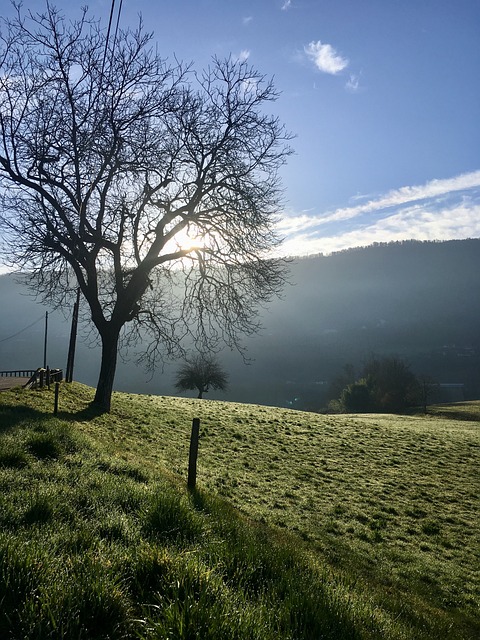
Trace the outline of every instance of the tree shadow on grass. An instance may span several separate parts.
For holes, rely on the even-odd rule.
[[[24,405],[18,405],[14,406],[4,406],[0,407],[0,433],[4,433],[17,427],[18,425],[27,421],[37,422],[49,415],[45,413]]]
[[[431,413],[436,417],[438,417],[452,420],[465,421],[469,421],[480,422],[480,413],[476,412],[469,412],[463,409],[457,409],[459,410],[451,409],[446,410],[434,410],[436,411]]]
[[[436,417],[444,418],[452,420],[480,422],[480,409],[472,410],[472,406],[467,403],[450,403],[448,404],[442,404],[434,405],[428,408],[428,413]]]
[[[203,492],[196,488],[192,488],[194,489],[189,489],[189,494],[191,501],[192,505],[196,510],[201,511],[210,511],[211,507],[210,502]]]
[[[57,417],[63,420],[70,421],[88,422],[107,413],[108,413],[105,409],[98,405],[92,402],[83,408],[73,412],[59,411],[56,417]]]
[[[81,409],[73,412],[65,411],[58,411],[56,416],[53,411],[40,411],[26,405],[20,404],[12,406],[0,406],[0,434],[5,433],[28,421],[35,423],[53,417],[70,422],[74,421],[87,422],[92,420],[106,413],[102,408],[92,403]]]

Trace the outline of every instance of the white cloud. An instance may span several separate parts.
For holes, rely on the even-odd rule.
[[[347,67],[349,63],[348,59],[344,58],[336,52],[336,51],[330,44],[322,43],[320,40],[316,42],[313,41],[303,48],[308,58],[312,60],[319,71],[334,75],[338,74]]]
[[[243,50],[238,54],[237,59],[240,62],[245,62],[250,56],[250,51],[248,50]]]
[[[317,217],[312,217],[305,214],[301,214],[296,216],[291,216],[282,218],[277,225],[277,228],[281,234],[285,235],[294,234],[299,234],[299,233],[318,226],[319,222]]]
[[[243,18],[242,22],[244,25],[248,25],[253,19],[253,16],[247,16]]]
[[[286,11],[291,8],[291,0],[285,0],[281,8],[282,11]]]
[[[308,255],[318,253],[328,253],[358,246],[366,246],[376,242],[387,242],[401,240],[444,240],[480,237],[480,170],[443,180],[433,180],[421,186],[404,187],[390,192],[365,204],[341,209],[326,215],[311,215],[304,213],[283,218],[279,225],[278,230],[286,239],[282,247],[282,255]]]

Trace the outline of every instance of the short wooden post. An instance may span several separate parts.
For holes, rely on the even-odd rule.
[[[48,365],[46,368],[46,381],[47,389],[50,390],[50,368]]]
[[[198,450],[199,438],[200,418],[194,418],[192,422],[192,429],[191,433],[189,457],[188,478],[187,486],[189,490],[194,490],[196,485],[196,476],[197,464]]]
[[[59,390],[60,384],[59,382],[55,382],[55,390],[54,409],[54,415],[56,416],[58,413]]]

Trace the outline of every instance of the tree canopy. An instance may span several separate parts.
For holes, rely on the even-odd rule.
[[[142,358],[147,367],[154,367],[158,359],[181,355],[183,338],[215,351],[222,343],[241,349],[241,336],[258,330],[257,306],[277,295],[284,282],[284,262],[272,256],[280,241],[274,225],[283,198],[278,171],[291,152],[289,134],[275,116],[263,110],[278,97],[273,84],[245,61],[214,59],[204,72],[161,58],[141,22],[136,29],[120,29],[113,40],[85,8],[73,23],[48,3],[43,13],[24,13],[20,5],[14,19],[3,19],[0,43],[0,223],[3,234],[3,248],[12,265],[31,274],[33,285],[44,301],[62,306],[79,286],[102,345],[102,359],[95,401],[109,410],[119,346],[142,343]]]
[[[373,356],[365,363],[359,379],[349,384],[343,389],[339,401],[334,402],[332,406],[338,405],[344,412],[375,412],[396,413],[401,412],[418,402],[420,397],[420,390],[419,381],[410,368],[402,359],[394,356],[385,356],[381,357]]]

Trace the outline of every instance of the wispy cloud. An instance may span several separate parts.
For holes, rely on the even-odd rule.
[[[317,42],[313,41],[304,47],[305,54],[315,65],[318,70],[324,73],[335,75],[341,72],[349,65],[349,60],[341,56],[330,44],[323,43],[319,40]]]
[[[278,231],[285,236],[288,236],[292,234],[299,234],[309,229],[318,227],[319,223],[318,217],[310,216],[306,214],[298,214],[300,215],[286,216],[280,219],[277,225]]]
[[[242,19],[242,21],[243,25],[247,25],[251,23],[249,22],[252,22],[253,18],[253,16],[247,16]]]
[[[290,9],[292,5],[291,0],[285,0],[281,8],[282,11],[286,11]]]
[[[245,62],[250,56],[250,51],[245,49],[245,50],[240,51],[240,52],[236,57],[236,59],[240,62]]]
[[[345,85],[346,89],[352,92],[355,92],[359,90],[360,86],[360,80],[358,75],[352,74],[351,74]]]
[[[321,215],[313,215],[303,212],[297,215],[285,216],[281,221],[278,228],[285,238],[282,253],[288,255],[307,255],[315,253],[327,253],[357,246],[365,246],[373,243],[412,239],[421,240],[444,240],[480,237],[480,170],[443,180],[433,180],[423,185],[406,187],[388,192],[383,196],[369,200],[366,204],[343,208]]]
[[[334,211],[319,218],[319,222],[327,222],[350,219],[365,213],[371,213],[376,211],[385,209],[431,198],[437,198],[451,193],[470,189],[476,187],[480,187],[480,171],[476,171],[447,179],[435,179],[422,185],[412,186],[406,186],[396,190],[393,190],[378,198],[370,200],[363,204],[352,207],[341,208]]]

